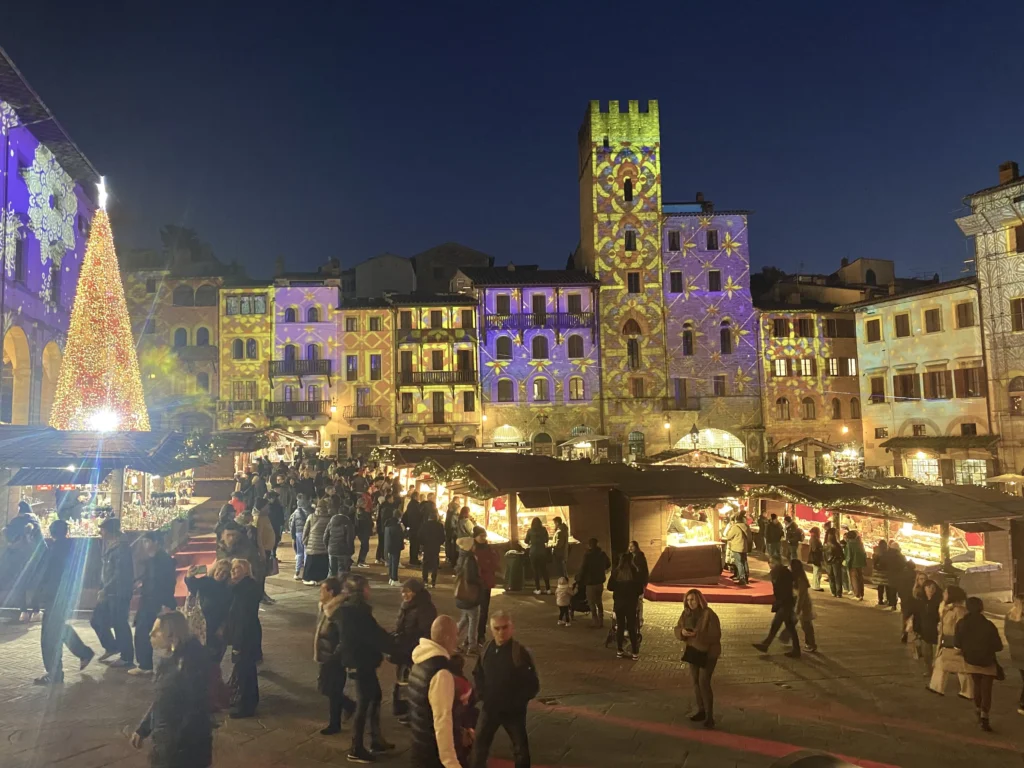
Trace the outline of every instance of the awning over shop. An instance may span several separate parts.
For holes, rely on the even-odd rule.
[[[881,443],[880,447],[892,450],[923,450],[943,453],[950,449],[959,450],[977,449],[982,450],[991,450],[999,440],[999,435],[973,435],[969,436],[957,435],[949,436],[904,436],[891,438]]]
[[[601,441],[607,441],[611,438],[607,436],[595,434],[582,434],[577,436],[572,437],[568,440],[558,445],[558,447],[576,446],[586,443],[592,444]]]
[[[63,468],[27,468],[19,469],[8,482],[7,486],[68,485],[97,485],[103,482],[112,470],[108,468],[95,469],[91,468],[79,468],[73,471]]]
[[[523,491],[518,492],[519,499],[523,506],[530,509],[544,508],[555,506],[569,506],[578,502],[576,499],[569,491],[559,490],[553,490]]]

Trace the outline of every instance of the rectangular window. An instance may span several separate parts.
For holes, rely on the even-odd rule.
[[[873,404],[880,404],[885,402],[885,379],[882,377],[871,377],[870,382],[871,392],[869,398],[869,402]]]
[[[726,395],[726,375],[714,375],[712,380],[714,396],[723,397]]]
[[[346,355],[346,381],[356,381],[358,378],[358,355]]]
[[[912,425],[912,433],[914,437],[922,437],[927,436],[927,432],[926,425],[916,423]]]
[[[775,318],[773,321],[773,338],[788,338],[790,334],[790,321],[785,318]]]
[[[644,378],[632,378],[630,381],[630,390],[633,398],[644,398],[645,396]]]
[[[857,376],[858,371],[857,366],[857,358],[845,358],[846,368],[845,375],[850,376]]]
[[[941,311],[939,308],[925,309],[924,316],[926,333],[933,333],[942,331],[941,318]]]
[[[249,401],[257,399],[257,381],[232,381],[232,400],[237,401]]]
[[[439,329],[443,327],[443,318],[444,314],[442,310],[430,310],[430,327],[433,329]]]
[[[1010,300],[1010,307],[1012,330],[1016,332],[1024,331],[1024,298],[1018,298]]]
[[[800,318],[796,320],[797,336],[801,338],[813,338],[815,335],[813,318]]]
[[[920,383],[920,377],[917,373],[893,374],[893,381],[894,399],[898,401],[913,400],[917,400],[921,399]]]
[[[875,427],[874,433],[875,439],[885,439],[889,437],[888,428],[884,427]]]
[[[400,353],[399,364],[400,371],[407,373],[411,373],[414,369],[413,360],[413,354],[411,350],[402,350]]]
[[[465,391],[463,394],[463,411],[467,413],[473,412],[476,410],[475,405],[475,392],[471,391]]]
[[[461,312],[461,324],[463,329],[472,329],[474,326],[474,311],[471,309],[463,309]]]
[[[708,292],[721,292],[722,289],[721,270],[708,270]]]
[[[433,371],[442,371],[444,368],[444,354],[443,350],[431,350],[431,367]]]
[[[851,319],[841,318],[831,318],[826,320],[826,336],[830,338],[856,338],[856,328],[855,321]]]
[[[977,429],[977,424],[972,422],[966,422],[961,424],[961,436],[975,436],[978,434]]]
[[[458,349],[456,352],[456,371],[470,371],[474,370],[473,355],[473,351],[468,349]]]
[[[976,324],[974,305],[973,301],[956,304],[955,308],[956,312],[956,320],[958,328],[974,327]]]
[[[399,321],[399,328],[402,330],[412,330],[412,312],[409,310],[404,310],[400,312]]]
[[[401,408],[403,414],[412,414],[414,405],[413,400],[413,393],[409,392],[403,392],[401,395]]]
[[[682,272],[678,271],[670,272],[670,293],[683,293],[683,279]]]
[[[955,393],[956,397],[961,398],[982,397],[984,393],[985,379],[983,367],[974,367],[955,370],[953,376],[955,387]]]
[[[628,252],[636,251],[636,231],[632,230],[626,230],[624,234],[625,236],[625,250]]]
[[[840,359],[836,358],[829,358],[827,362],[827,370],[829,376],[839,376],[840,364]]]
[[[708,230],[706,234],[706,250],[719,250],[719,245],[718,230]]]
[[[816,376],[816,360],[812,358],[803,358],[799,360],[800,376]]]
[[[359,328],[359,321],[358,317],[348,316],[345,319],[345,328],[346,332],[358,332]]]
[[[910,315],[905,313],[894,316],[894,326],[895,336],[898,338],[903,338],[911,336],[910,321]]]
[[[788,359],[780,358],[773,360],[773,371],[775,377],[785,377],[789,375],[790,371]]]
[[[1020,253],[1024,253],[1024,225],[1018,225],[1014,227],[1015,252]]]
[[[641,287],[640,272],[629,272],[627,275],[627,289],[630,294],[639,294],[641,291]]]
[[[151,278],[146,280],[146,294],[152,294],[156,293],[157,287],[157,282],[155,278]]]
[[[374,381],[382,380],[382,356],[379,354],[371,354],[369,358],[370,362],[370,379]]]
[[[953,387],[952,372],[947,370],[941,370],[939,371],[929,371],[924,374],[924,398],[929,400],[944,399],[949,399],[953,397]]]
[[[954,469],[955,483],[959,485],[985,485],[988,477],[988,462],[980,459],[966,459],[964,460],[954,460]],[[976,424],[963,424],[962,427],[973,427],[975,431],[970,434],[976,434]]]
[[[680,251],[680,231],[670,231],[668,234],[668,251]]]
[[[866,340],[869,342],[877,342],[881,340],[881,318],[873,318],[865,321],[865,328]]]
[[[582,313],[582,298],[581,294],[575,293],[567,294],[566,301],[567,299],[567,311],[570,313],[577,314]]]
[[[511,314],[510,300],[510,296],[506,294],[500,294],[495,296],[495,313],[499,315],[507,315]]]
[[[375,316],[369,318],[369,330],[371,331],[378,332],[382,330],[382,326],[381,317]]]

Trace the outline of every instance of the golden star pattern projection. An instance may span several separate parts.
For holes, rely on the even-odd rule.
[[[108,216],[101,208],[95,214],[77,288],[66,345],[50,419],[50,426],[62,430],[86,430],[149,431],[150,424],[144,398],[134,341]]]

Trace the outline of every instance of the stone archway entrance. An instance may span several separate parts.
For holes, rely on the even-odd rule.
[[[533,453],[536,455],[553,456],[554,450],[554,446],[552,438],[548,433],[537,433],[533,438]]]
[[[48,425],[56,390],[62,358],[62,353],[56,341],[51,341],[44,347],[42,355],[42,375],[40,405],[40,422]]]
[[[2,369],[0,369],[0,422],[11,424],[28,424],[31,382],[31,365],[28,340],[24,330],[14,325],[6,334],[3,341]]]

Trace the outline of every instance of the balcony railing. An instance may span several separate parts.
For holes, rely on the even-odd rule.
[[[249,400],[230,400],[218,402],[218,411],[223,412],[258,412],[264,410],[264,401],[261,399],[251,399]]]
[[[267,415],[272,418],[277,417],[312,417],[329,415],[330,401],[324,400],[310,400],[306,401],[267,402]]]
[[[275,360],[268,363],[270,377],[324,375],[329,377],[332,373],[332,361],[328,359],[304,359],[300,360]]]
[[[343,414],[346,419],[376,419],[384,417],[384,410],[383,406],[377,405],[355,405],[353,406],[345,406]]]
[[[667,411],[700,411],[700,398],[696,396],[690,396],[688,397],[682,397],[678,398],[672,397],[662,399],[662,410]]]
[[[490,330],[522,330],[542,328],[560,330],[579,328],[592,328],[594,324],[594,314],[590,312],[581,312],[577,313],[531,313],[489,314],[485,315],[485,329]]]
[[[414,329],[400,328],[395,331],[397,343],[446,343],[475,342],[477,338],[477,330],[471,327],[447,328],[433,328],[427,327]]]
[[[476,370],[463,370],[459,371],[399,371],[399,381],[402,386],[436,385],[473,384],[476,380]]]

